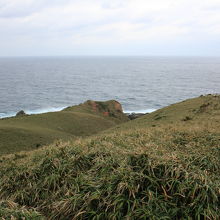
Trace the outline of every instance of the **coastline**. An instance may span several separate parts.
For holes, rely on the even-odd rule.
[[[70,106],[65,106],[63,107],[52,107],[43,109],[29,110],[24,110],[24,111],[27,115],[44,114],[42,113],[58,112]],[[126,110],[122,111],[127,115],[138,114],[144,114],[151,113],[159,109],[142,109],[140,110]],[[4,113],[0,112],[0,119],[11,118],[11,117],[15,117],[16,115],[21,109],[20,110],[16,112],[12,112]]]

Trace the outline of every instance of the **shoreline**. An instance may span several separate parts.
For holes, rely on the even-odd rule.
[[[24,110],[24,112],[28,115],[45,114],[43,113],[58,112],[70,106],[66,106],[64,107],[53,107],[45,109],[28,110]],[[130,115],[134,115],[151,113],[159,109],[152,109],[148,108],[150,109],[134,110],[124,110],[123,113],[129,116]],[[22,109],[17,112],[1,113],[0,111],[0,119],[4,119],[14,117],[16,117],[16,115],[19,111],[23,110]]]

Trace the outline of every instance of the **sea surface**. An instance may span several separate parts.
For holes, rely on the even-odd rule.
[[[125,112],[150,112],[176,102],[189,98],[211,93],[220,93],[220,58],[216,57],[25,57],[17,58],[0,58],[0,117],[7,117],[15,115],[19,110],[23,110],[27,113],[32,114],[60,110],[65,107],[75,105],[83,102],[89,99],[94,100],[109,100],[114,99],[119,101],[122,105]]]

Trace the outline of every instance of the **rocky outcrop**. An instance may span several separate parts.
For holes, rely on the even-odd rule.
[[[118,101],[114,100],[106,101],[105,102],[89,100],[82,104],[83,105],[89,107],[93,112],[102,114],[103,116],[108,117],[112,117],[120,119],[122,119],[126,120],[127,118],[126,114],[123,113],[123,110],[121,105]]]
[[[23,116],[27,114],[22,110],[18,112],[17,112],[16,116]]]
[[[128,113],[126,114],[129,119],[132,120],[136,119],[142,116],[146,115],[146,113],[137,113],[133,112],[135,113]]]

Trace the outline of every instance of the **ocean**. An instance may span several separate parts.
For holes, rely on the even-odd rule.
[[[89,99],[101,101],[115,99],[121,103],[125,112],[151,112],[155,110],[179,101],[205,94],[216,93],[220,93],[220,57],[19,57],[11,58],[0,58],[0,118],[14,116],[18,111],[23,110],[29,114],[34,114],[53,111],[58,111],[68,106],[76,105]]]

